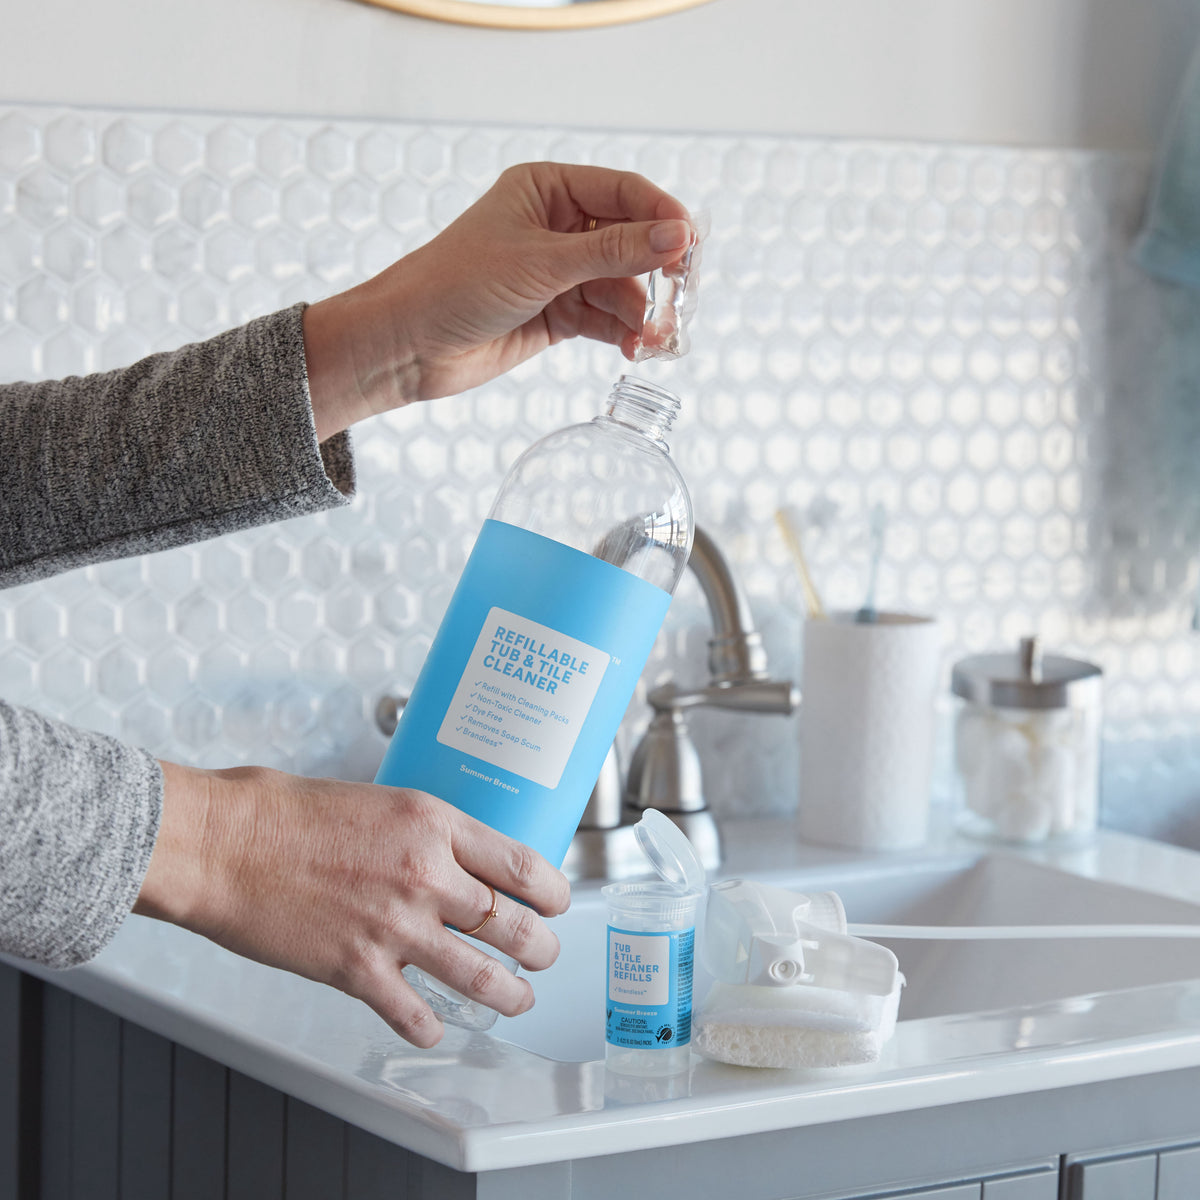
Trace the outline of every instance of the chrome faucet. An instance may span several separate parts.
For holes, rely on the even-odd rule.
[[[799,691],[792,682],[771,680],[760,634],[755,630],[749,605],[728,563],[712,538],[697,526],[689,564],[708,603],[713,630],[708,646],[709,683],[701,689],[683,690],[671,681],[653,690],[647,698],[654,715],[632,758],[622,794],[615,753],[609,755],[562,868],[570,878],[614,878],[646,872],[646,862],[632,834],[632,827],[646,808],[663,810],[689,837],[707,868],[719,866],[722,857],[719,828],[704,798],[699,756],[687,729],[686,712],[697,707],[713,707],[749,713],[792,714],[799,703]]]
[[[723,554],[703,529],[696,527],[689,566],[698,581],[709,608],[713,632],[708,644],[709,684],[699,689],[683,690],[670,680],[646,696],[654,715],[632,757],[624,788],[615,744],[610,750],[561,869],[572,879],[619,878],[647,872],[647,862],[632,831],[644,810],[653,807],[665,813],[689,836],[707,869],[721,864],[720,830],[704,798],[699,756],[687,729],[686,714],[691,708],[712,707],[747,713],[792,714],[800,702],[799,690],[792,682],[771,680],[760,634],[755,630],[749,605]],[[379,699],[375,722],[386,737],[393,733],[407,697],[390,693]]]

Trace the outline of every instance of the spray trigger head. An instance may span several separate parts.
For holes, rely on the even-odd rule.
[[[702,948],[706,968],[720,982],[775,987],[813,986],[880,996],[890,995],[900,977],[897,956],[885,947],[847,934],[846,916],[839,896],[832,892],[805,894],[737,878],[712,885],[709,893]]]

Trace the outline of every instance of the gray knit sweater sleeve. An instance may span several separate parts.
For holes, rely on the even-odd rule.
[[[0,386],[0,586],[16,585],[99,560],[159,550],[257,524],[345,504],[354,487],[352,454],[345,434],[317,446],[307,382],[300,305],[198,344],[149,358],[125,370],[55,382]],[[135,901],[155,842],[161,813],[163,782],[159,763],[146,752],[0,702],[0,951],[56,966],[76,965],[97,953],[116,932]]]

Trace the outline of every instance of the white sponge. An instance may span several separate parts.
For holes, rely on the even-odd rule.
[[[697,1013],[693,1030],[695,1048],[711,1059],[741,1066],[784,1068],[843,1067],[873,1063],[879,1060],[882,1046],[894,1033],[903,975],[898,975],[892,992],[887,997],[812,986],[782,988],[727,984],[717,980]]]

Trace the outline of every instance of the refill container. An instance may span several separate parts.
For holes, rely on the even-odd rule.
[[[655,882],[610,884],[601,889],[608,909],[607,954],[606,1069],[618,1075],[663,1076],[687,1072],[690,1063],[696,911],[705,890],[705,870],[689,840],[666,816],[656,810],[647,810],[635,828],[635,836],[660,878]]]
[[[955,766],[963,812],[960,827],[969,835],[1007,842],[1034,844],[1053,838],[1084,839],[1096,829],[1099,796],[1102,711],[1102,671],[1093,663],[1044,653],[1038,638],[1022,638],[1015,652],[973,656],[956,663],[951,674],[951,691],[961,700],[955,723]]]
[[[687,562],[694,532],[690,498],[664,441],[680,401],[661,387],[623,375],[614,387],[606,412],[587,423],[569,427],[541,439],[518,459],[504,481],[470,556],[377,775],[376,782],[425,790],[561,864]],[[489,1028],[497,1015],[409,966],[404,975],[446,1021],[475,1029]]]
[[[805,622],[802,676],[800,791],[797,821],[800,837],[810,842],[859,850],[890,851],[922,845],[928,834],[936,691],[940,652],[940,629],[932,617],[878,611],[871,622],[858,621],[855,613],[839,612]]]

